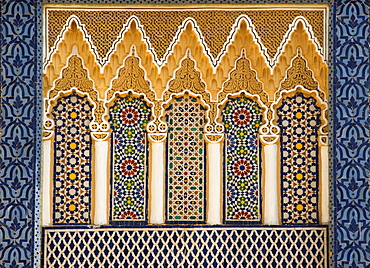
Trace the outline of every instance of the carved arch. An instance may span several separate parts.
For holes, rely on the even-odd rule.
[[[240,58],[235,62],[235,67],[229,74],[229,78],[223,84],[222,91],[220,91],[217,97],[217,115],[215,119],[217,126],[222,126],[221,123],[222,109],[226,104],[229,97],[237,97],[243,95],[252,100],[256,102],[263,110],[263,127],[260,128],[260,134],[267,134],[265,129],[268,125],[268,108],[270,104],[268,94],[264,91],[263,87],[263,83],[258,79],[256,70],[252,70],[250,60],[246,56],[245,50],[243,48]]]
[[[66,67],[62,70],[60,78],[55,81],[52,89],[47,92],[47,96],[45,104],[46,116],[44,124],[46,130],[51,130],[55,126],[51,114],[51,108],[55,105],[59,98],[72,94],[74,92],[81,96],[88,96],[89,101],[93,106],[93,113],[92,111],[93,120],[90,124],[91,131],[96,131],[100,129],[102,121],[102,114],[104,113],[103,102],[99,98],[99,92],[95,89],[93,80],[90,78],[88,70],[84,68],[83,60],[78,56],[76,47],[75,46],[73,53],[68,59]]]
[[[136,51],[135,46],[132,46],[131,51],[131,55],[127,56],[122,67],[118,69],[117,73],[116,78],[112,80],[110,88],[106,91],[105,96],[105,100],[104,105],[105,111],[103,115],[103,121],[108,123],[109,113],[109,107],[111,107],[118,96],[122,97],[132,93],[135,96],[142,96],[146,102],[152,109],[152,120],[156,119],[159,112],[158,111],[158,101],[156,101],[156,95],[153,89],[150,81],[147,77],[145,69],[141,65],[141,59],[136,55]]]
[[[297,93],[302,93],[306,97],[312,97],[317,101],[317,105],[320,107],[321,111],[320,119],[322,123],[319,129],[318,134],[318,135],[322,135],[326,136],[327,134],[328,119],[327,118],[328,109],[328,105],[326,101],[325,100],[321,98],[319,91],[315,90],[309,90],[304,87],[304,86],[299,85],[289,90],[281,90],[279,96],[279,98],[271,104],[271,107],[273,112],[271,122],[273,122],[275,126],[276,124],[277,126],[277,108],[281,106],[282,102],[285,97],[291,97],[295,95]],[[279,131],[280,133],[280,128]]]
[[[202,106],[206,108],[206,116],[207,124],[213,121],[215,114],[215,103],[211,103],[211,93],[207,89],[206,83],[202,80],[201,76],[201,72],[197,69],[195,60],[192,58],[190,49],[187,49],[187,55],[183,59],[180,64],[180,66],[175,72],[174,78],[169,81],[166,89],[163,93],[162,101],[161,120],[164,123],[163,117],[165,113],[164,111],[165,109],[164,107],[168,105],[175,96],[177,97],[186,94],[197,98],[200,102]]]

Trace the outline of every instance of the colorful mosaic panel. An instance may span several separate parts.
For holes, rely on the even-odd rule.
[[[258,131],[261,121],[261,111],[258,104],[242,95],[241,97],[230,99],[223,110],[223,121],[225,128],[226,140],[225,138],[226,182],[225,186],[226,194],[226,221],[236,221],[245,220],[247,221],[260,219],[260,201],[259,194],[260,190],[259,173],[260,169],[259,160],[259,148]]]
[[[53,114],[55,122],[55,133],[54,150],[55,154],[54,181],[54,205],[53,216],[54,224],[90,224],[91,185],[91,141],[89,129],[91,118],[92,107],[89,103],[86,97],[80,97],[75,94],[71,95],[60,99],[53,109]]]
[[[150,110],[143,99],[129,95],[125,97],[117,99],[114,105],[110,109],[110,123],[113,134],[112,138],[113,144],[112,146],[114,159],[113,168],[112,193],[112,219],[117,220],[142,221],[146,219],[146,164],[147,154],[145,129],[151,115]]]
[[[281,169],[282,191],[282,220],[284,224],[307,224],[318,223],[318,175],[319,171],[318,164],[318,129],[321,123],[320,116],[320,108],[316,106],[316,102],[314,98],[310,97],[306,98],[302,93],[298,93],[294,96],[285,98],[277,111],[279,117],[278,122],[281,132],[281,136],[280,140],[281,146],[280,153],[282,165]]]
[[[168,182],[167,221],[203,221],[205,204],[204,200],[205,188],[205,147],[203,139],[203,129],[205,121],[205,109],[199,104],[195,98],[187,95],[183,97],[175,99],[167,110],[167,120],[169,129],[168,142]]]

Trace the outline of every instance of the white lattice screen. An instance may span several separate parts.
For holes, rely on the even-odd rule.
[[[66,229],[45,229],[44,258],[45,267],[255,267],[280,267],[289,268],[326,267],[326,228],[190,228],[146,228],[136,229],[132,228],[118,229],[94,229],[90,230]]]

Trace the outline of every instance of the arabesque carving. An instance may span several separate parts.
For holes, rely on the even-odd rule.
[[[201,80],[200,76],[200,72],[195,69],[195,62],[191,59],[188,51],[187,57],[181,62],[181,66],[175,73],[175,79],[172,79],[169,83],[169,88],[165,95],[166,100],[171,93],[179,93],[188,90],[196,94],[201,94],[205,92],[206,87],[205,83]]]
[[[70,55],[72,46],[76,45],[99,94],[99,98],[103,98],[123,60],[129,55],[131,46],[135,45],[143,67],[157,96],[162,95],[185,53],[186,49],[190,47],[193,52],[192,56],[214,101],[229,73],[232,69],[241,49],[246,49],[252,68],[257,71],[257,77],[264,85],[264,89],[272,100],[294,56],[297,46],[302,46],[302,52],[322,89],[327,93],[327,76],[328,70],[325,62],[326,56],[326,43],[323,38],[325,30],[322,19],[325,15],[325,8],[321,6],[314,10],[251,10],[247,9],[195,11],[175,10],[161,11],[156,10],[146,11],[119,9],[114,12],[103,12],[95,10],[57,10],[47,8],[47,15],[52,28],[47,36],[48,40],[57,33],[54,41],[45,56],[43,85],[45,91],[51,89],[53,81],[57,78],[65,64],[66,55]],[[167,22],[162,13],[171,14],[171,26]],[[268,17],[275,19],[276,27],[270,27]],[[111,15],[118,19],[107,22]],[[220,27],[226,23],[228,27]],[[215,21],[211,26],[209,21]],[[203,16],[205,13],[212,17]],[[55,18],[58,13],[61,17]],[[58,23],[65,24],[59,27]],[[173,23],[179,26],[174,28]]]
[[[319,90],[319,95],[322,100],[325,100],[325,95],[319,88],[319,83],[315,80],[314,75],[312,70],[307,67],[307,62],[301,54],[301,49],[297,49],[297,56],[292,60],[291,67],[286,71],[286,75],[285,79],[281,83],[280,89],[278,93],[277,91],[276,99],[278,99],[280,95],[280,90],[289,90],[294,88],[299,85],[309,90]]]
[[[242,50],[241,56],[236,62],[236,66],[232,72],[230,73],[229,78],[224,84],[222,92],[219,93],[219,97],[218,101],[221,102],[226,98],[227,94],[232,93],[230,94],[245,91],[253,95],[259,95],[264,104],[268,107],[269,103],[268,94],[263,90],[263,86],[262,82],[258,80],[256,71],[251,69],[251,65],[250,61],[246,58],[245,54],[245,50]]]
[[[98,97],[98,92],[94,88],[93,82],[89,79],[88,72],[83,66],[82,59],[76,55],[72,55],[68,60],[67,67],[62,70],[62,77],[55,81],[55,85],[49,92],[49,99],[52,99],[57,96],[60,91],[64,91],[73,88],[77,88],[79,91],[88,93],[91,99],[92,99],[96,106],[94,109],[94,114],[95,120],[99,125],[102,121],[102,116],[104,112],[103,103]]]
[[[256,33],[261,37],[261,40],[267,49],[268,53],[271,58],[275,55],[280,44],[291,23],[298,16],[304,16],[313,28],[313,32],[322,47],[324,44],[324,29],[323,25],[325,15],[323,10],[316,10],[312,9],[308,10],[303,9],[299,10],[295,9],[274,10],[268,9],[264,10],[247,9],[249,8],[230,10],[172,10],[169,8],[166,10],[156,10],[152,8],[150,11],[128,9],[99,11],[95,9],[90,10],[86,8],[83,10],[67,10],[64,8],[61,10],[55,9],[51,9],[47,11],[48,25],[48,45],[49,49],[54,46],[63,27],[63,26],[70,16],[75,15],[79,18],[91,35],[91,39],[97,48],[101,58],[105,57],[108,53],[124,25],[130,17],[135,16],[145,25],[145,30],[159,59],[163,58],[172,42],[182,22],[187,18],[193,18],[197,21],[204,36],[205,41],[209,47],[211,54],[215,59],[222,49],[230,33],[233,24],[238,17],[242,15],[247,15],[255,26]],[[270,27],[273,20],[274,27]],[[100,34],[104,31],[104,35]],[[161,32],[160,36],[157,32]]]
[[[209,120],[213,123],[216,114],[217,108],[216,103],[211,103],[211,96],[210,92],[206,88],[206,84],[202,80],[200,71],[196,69],[195,62],[191,57],[190,49],[188,49],[186,57],[181,61],[180,68],[176,71],[173,79],[169,81],[168,89],[164,93],[163,99],[165,103],[167,101],[171,98],[172,94],[180,93],[184,92],[189,91],[197,95],[201,95],[203,100],[207,104],[211,107],[207,112]]]
[[[96,10],[85,11],[48,9],[48,46],[58,48],[45,74],[48,85],[44,85],[45,95],[51,99],[56,96],[60,90],[72,87],[87,93],[95,104],[93,131],[107,131],[109,127],[103,127],[106,114],[103,103],[110,102],[117,92],[135,91],[153,104],[153,116],[149,132],[166,132],[167,128],[159,119],[163,112],[163,104],[175,95],[188,91],[195,95],[208,105],[207,115],[208,125],[212,125],[211,134],[215,131],[218,106],[229,96],[244,92],[265,107],[264,118],[265,122],[273,120],[273,113],[270,108],[270,102],[279,98],[280,92],[301,85],[309,90],[318,91],[321,99],[326,100],[326,96],[323,90],[327,90],[325,81],[327,67],[320,53],[325,49],[323,20],[326,12],[322,6],[316,10],[223,10],[193,11],[178,10],[156,11],[120,10],[103,13]],[[173,25],[154,30],[159,25],[147,23],[166,18],[164,14],[173,14],[177,27]],[[219,16],[210,21],[218,21],[221,25],[227,24],[220,32],[216,30],[219,25],[211,27],[202,14],[218,14]],[[280,25],[278,32],[272,35],[267,18],[279,19],[276,25]],[[263,128],[262,134],[275,135],[279,133],[271,122]],[[101,25],[115,28],[108,36],[101,37]],[[281,56],[273,69],[270,61],[279,54]],[[76,46],[81,53],[68,57],[73,50],[72,46]],[[95,58],[85,51],[100,50]],[[113,16],[120,19],[109,24],[107,19]],[[302,52],[295,53],[297,47],[302,47]],[[153,32],[161,32],[160,36],[153,36]],[[106,62],[101,61],[102,57],[106,57]],[[224,20],[225,14],[231,16]],[[62,76],[55,80],[62,71]],[[158,55],[153,51],[161,51]],[[285,18],[279,15],[286,14]],[[96,17],[98,22],[93,23]],[[71,25],[65,23],[69,20]]]
[[[111,89],[108,90],[107,95],[107,100],[111,99],[115,92],[119,91],[123,91],[132,90],[138,93],[144,93],[150,101],[154,102],[155,98],[155,92],[151,88],[150,81],[146,80],[145,73],[144,69],[140,65],[140,58],[135,55],[135,48],[132,48],[132,52],[130,56],[126,58],[124,62],[124,66],[118,72],[118,77],[114,80],[113,80]]]

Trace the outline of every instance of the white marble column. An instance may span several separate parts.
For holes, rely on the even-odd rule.
[[[270,225],[279,225],[279,211],[278,202],[279,198],[278,191],[278,160],[278,148],[277,144],[263,144],[263,151],[264,179],[264,183],[263,187],[264,191],[263,200],[264,205],[263,218],[263,224]]]
[[[94,140],[93,146],[94,158],[94,166],[93,189],[94,214],[93,221],[93,225],[105,225],[109,223],[108,216],[108,206],[109,208],[108,199],[108,166],[109,140]]]
[[[42,158],[43,162],[42,163],[42,225],[47,226],[51,225],[51,218],[52,196],[52,190],[51,186],[52,178],[52,167],[54,158],[52,154],[52,138],[47,140],[43,140],[42,145],[42,154],[43,152]]]
[[[319,192],[321,192],[320,196],[321,198],[320,203],[321,207],[320,220],[321,224],[328,224],[330,219],[329,212],[329,165],[328,150],[328,146],[326,145],[322,145],[319,147],[320,155],[321,173],[319,178],[320,182],[321,188]]]
[[[161,139],[160,141],[154,140],[150,137],[150,157],[149,155],[150,163],[150,170],[149,193],[149,224],[163,224],[165,221],[165,157],[165,139]]]
[[[206,212],[207,214],[206,219],[206,223],[212,225],[217,225],[222,224],[222,172],[221,147],[222,135],[217,135],[221,137],[218,141],[213,141],[211,142],[207,140],[207,164],[208,168],[207,193],[206,197],[207,201],[207,207]]]

